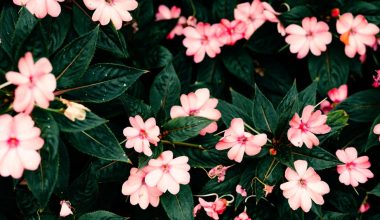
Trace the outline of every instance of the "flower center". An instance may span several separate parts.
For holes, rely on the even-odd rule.
[[[248,140],[245,136],[241,136],[237,138],[237,142],[241,144],[246,144],[244,143]]]
[[[146,131],[142,129],[140,131],[140,137],[142,138],[146,138],[148,135]]]
[[[351,31],[348,31],[344,33],[340,36],[340,41],[342,41],[345,45],[349,45],[349,37],[351,33]]]
[[[203,36],[202,40],[201,41],[202,45],[207,45],[209,42],[209,40],[207,36]]]
[[[301,123],[299,126],[299,129],[303,132],[307,132],[309,128],[308,128],[307,124],[306,124],[302,122]]]
[[[19,140],[16,138],[12,137],[8,139],[7,143],[10,148],[13,148],[18,147],[19,143]]]
[[[192,109],[194,110],[190,110],[189,113],[190,116],[193,116],[199,112],[197,109]]]
[[[113,2],[113,0],[105,0],[107,3],[112,4]]]
[[[354,162],[350,162],[346,164],[347,169],[351,170],[352,169],[355,167],[355,163]]]
[[[299,182],[302,187],[306,187],[307,183],[306,180],[302,179],[299,181]]]
[[[170,168],[171,167],[167,164],[163,164],[165,165],[162,165],[162,168],[164,173],[168,173]]]

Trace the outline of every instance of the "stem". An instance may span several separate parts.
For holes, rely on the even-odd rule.
[[[118,144],[121,145],[127,141],[127,139],[123,140],[123,141]]]
[[[327,100],[327,97],[325,98],[318,103],[314,106],[314,109],[320,105],[323,101]]]
[[[227,200],[227,204],[233,203],[234,201],[234,196],[230,194],[227,194],[220,197],[221,198],[226,197],[230,197],[231,199],[232,200]]]
[[[260,183],[265,186],[266,185],[268,184],[266,184],[257,177],[256,176],[252,179],[255,180],[256,180]]]
[[[46,108],[45,110],[52,112],[54,112],[62,114],[65,109],[61,108],[60,109],[56,109]]]
[[[222,131],[221,131],[213,135],[216,136],[217,136],[225,132],[227,129]]]
[[[359,194],[355,187],[352,187],[356,194],[359,196]]]
[[[1,86],[0,84],[0,89],[4,89],[3,88],[12,84],[11,82],[7,82],[3,83]]]
[[[203,197],[216,196],[216,198],[219,198],[218,194],[214,193],[210,193],[212,194],[200,195],[192,195],[198,197]]]
[[[244,122],[244,125],[249,129],[255,133],[257,134],[261,134],[259,132]],[[269,139],[267,139],[268,142],[272,144],[272,141]]]
[[[196,11],[194,3],[192,0],[189,0],[190,3],[192,8],[193,13],[192,16],[195,17],[196,13]]]
[[[202,146],[202,145],[193,144],[189,143],[181,142],[173,141],[173,142],[166,140],[162,140],[160,141],[164,144],[168,144],[182,146],[186,147],[193,148],[201,150],[207,150],[203,147]]]
[[[251,195],[247,197],[246,197],[244,201],[246,203],[248,202],[246,201],[250,198],[256,197],[256,195]]]
[[[278,164],[280,162],[275,159],[273,159],[273,160],[270,167],[264,177],[264,179],[265,181],[268,177],[273,171]],[[275,161],[278,163],[275,164],[273,165],[274,160]],[[273,166],[272,168],[272,164]]]

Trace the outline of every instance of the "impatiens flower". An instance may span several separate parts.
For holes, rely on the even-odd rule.
[[[173,39],[177,34],[177,36],[181,36],[183,33],[184,26],[185,27],[190,26],[195,27],[196,25],[196,21],[197,21],[195,17],[191,16],[190,15],[187,19],[183,16],[181,16],[178,20],[177,24],[176,25],[171,32],[167,35],[167,39]]]
[[[321,103],[321,110],[326,114],[330,111],[338,104],[345,100],[347,97],[348,92],[348,88],[346,84],[342,85],[338,88],[334,88],[328,91],[327,95],[333,103],[330,103],[330,102],[326,100]]]
[[[261,2],[260,0],[254,0],[251,4],[247,2],[239,4],[237,6],[234,10],[234,16],[235,20],[239,20],[243,21],[246,25],[245,39],[249,39],[252,35],[258,28],[264,24],[266,18],[265,17],[263,13],[264,9],[264,7]]]
[[[316,173],[312,167],[307,168],[307,162],[303,160],[298,160],[294,162],[295,171],[288,167],[285,172],[285,178],[289,181],[280,185],[280,187],[283,191],[283,196],[288,199],[288,203],[293,210],[297,210],[300,206],[304,212],[309,212],[312,205],[312,201],[319,205],[324,204],[324,200],[322,196],[330,191],[329,187],[327,183],[321,180],[320,176]]]
[[[231,126],[225,131],[224,136],[217,144],[216,147],[217,150],[223,150],[231,148],[228,152],[228,158],[235,161],[240,163],[243,159],[244,153],[250,156],[253,156],[257,154],[261,151],[261,147],[266,144],[267,140],[267,135],[263,134],[253,135],[249,133],[244,131],[244,121],[240,118],[234,118],[231,122]]]
[[[199,204],[205,211],[208,216],[215,220],[217,220],[219,219],[219,215],[223,214],[227,206],[227,200],[222,198],[223,199],[215,198],[217,199],[213,202],[208,202],[201,198],[198,199],[200,204]],[[200,209],[198,205],[196,206],[198,212]]]
[[[360,206],[358,211],[361,213],[365,213],[366,212],[370,209],[370,204],[367,202],[363,202],[365,203],[361,204],[361,206]]]
[[[71,205],[69,201],[62,200],[60,203],[61,207],[60,213],[60,217],[65,217],[69,215],[73,215],[73,213],[71,209]]]
[[[86,111],[91,111],[88,108],[78,103],[73,102],[62,98],[60,98],[61,102],[67,106],[67,107],[64,112],[64,115],[69,119],[74,122],[75,122],[76,118],[78,120],[85,120],[86,116]]]
[[[130,203],[133,205],[139,204],[142,209],[146,209],[150,203],[153,207],[157,207],[159,204],[159,198],[163,193],[155,187],[148,186],[145,182],[146,172],[150,167],[144,167],[143,169],[131,168],[130,173],[128,180],[123,183],[122,188],[122,194],[125,195],[130,196]]]
[[[374,76],[373,75],[373,79],[374,81],[372,85],[374,88],[378,88],[380,85],[380,70],[376,70],[376,74],[378,75]]]
[[[65,0],[17,0],[13,0],[14,4],[21,6],[26,6],[26,7],[31,14],[33,14],[38,18],[44,18],[48,14],[53,17],[58,17],[58,16],[61,12],[61,7],[59,3],[57,2],[62,2]]]
[[[56,88],[56,81],[55,76],[51,74],[52,68],[51,64],[47,58],[41,58],[35,64],[31,52],[27,52],[24,57],[20,58],[18,65],[19,72],[10,71],[5,74],[7,81],[17,86],[15,93],[15,99],[13,103],[13,109],[17,112],[23,112],[27,114],[31,113],[34,107],[34,104],[36,104],[40,107],[45,109],[49,107],[50,101],[54,100],[54,96],[53,92]]]
[[[190,175],[189,173],[190,167],[188,163],[188,156],[181,156],[173,159],[173,151],[165,151],[156,159],[151,159],[149,162],[149,170],[145,178],[146,184],[151,187],[157,187],[160,191],[164,193],[167,191],[174,195],[178,193],[180,188],[179,184],[188,184],[190,181]]]
[[[36,151],[43,147],[44,141],[40,136],[41,130],[34,126],[34,122],[30,116],[22,113],[21,113],[13,117],[8,114],[0,115],[0,175],[4,177],[11,176],[14,178],[19,178],[22,176],[24,169],[29,170],[37,170],[41,160],[40,154]]]
[[[337,172],[340,174],[339,179],[340,182],[346,185],[351,185],[355,187],[359,185],[359,183],[363,183],[367,182],[368,178],[373,178],[374,174],[368,169],[371,165],[367,156],[358,157],[357,150],[353,147],[349,147],[343,150],[337,150],[336,155],[338,158],[345,165],[337,165]]]
[[[170,115],[172,119],[179,117],[190,116],[198,116],[206,118],[212,120],[216,121],[221,118],[221,114],[219,110],[215,109],[218,103],[218,100],[214,98],[210,98],[210,91],[206,88],[202,88],[188,94],[189,95],[182,94],[180,98],[181,106],[173,106],[170,111]],[[200,131],[200,135],[204,135],[207,133],[214,133],[217,129],[217,122],[213,122]]]
[[[195,206],[193,210],[193,216],[196,217],[198,213],[202,208],[202,206],[203,205],[199,204]]]
[[[234,218],[234,220],[251,220],[251,219],[246,212],[246,211],[243,212],[239,214],[239,215]]]
[[[232,166],[227,166],[219,165],[213,168],[208,172],[208,176],[211,178],[219,177],[218,178],[218,182],[220,182],[224,181],[226,173],[226,171]]]
[[[242,196],[242,197],[246,197],[247,195],[247,193],[245,189],[243,188],[242,187],[242,186],[238,184],[236,187],[236,192]]]
[[[158,12],[156,14],[156,21],[163,20],[168,20],[172,19],[179,18],[179,17],[181,13],[181,9],[175,6],[173,6],[170,10],[167,6],[163,5],[160,5],[158,8]]]
[[[374,134],[380,135],[380,124],[377,124],[374,128],[373,130]],[[379,140],[380,142],[380,138],[379,136]]]
[[[264,185],[264,189],[263,189],[265,193],[265,197],[267,197],[267,195],[273,192],[274,186],[266,185]]]
[[[228,21],[227,19],[221,19],[221,22],[217,25],[216,36],[222,45],[233,45],[239,40],[244,38],[244,35],[246,27],[245,23],[239,20]]]
[[[337,31],[340,35],[340,39],[345,45],[345,52],[348,57],[353,58],[357,52],[360,55],[364,55],[366,52],[366,45],[372,47],[376,42],[376,36],[379,32],[379,28],[374,24],[369,23],[363,15],[358,15],[355,17],[350,13],[346,13],[341,15],[337,21],[336,26]]]
[[[184,28],[183,33],[185,37],[183,41],[183,45],[187,48],[186,53],[187,56],[194,56],[194,62],[197,63],[201,62],[204,58],[206,53],[210,58],[213,58],[222,51],[220,48],[222,45],[218,40],[215,34],[217,27],[216,25],[211,25],[208,23],[199,22],[195,27],[191,27],[191,26]]]
[[[83,0],[84,3],[89,10],[95,10],[95,11],[92,17],[92,21],[99,21],[101,25],[107,25],[111,21],[117,30],[121,29],[123,21],[131,21],[132,17],[129,11],[135,10],[139,3],[135,0]]]
[[[154,118],[150,118],[144,122],[140,115],[136,115],[135,117],[130,117],[129,120],[132,127],[126,127],[123,131],[124,136],[127,138],[126,147],[129,148],[134,148],[136,152],[141,153],[142,151],[145,155],[150,156],[152,155],[152,151],[150,148],[150,143],[156,146],[160,140],[158,136],[159,136],[160,132],[159,128],[156,124],[156,120]]]
[[[287,133],[288,140],[295,146],[300,147],[305,143],[306,147],[310,148],[310,149],[314,146],[319,146],[319,139],[314,134],[324,134],[329,133],[331,129],[326,123],[327,119],[327,115],[322,115],[320,110],[314,111],[314,107],[308,104],[303,110],[301,119],[298,114],[299,113],[295,113],[295,114],[289,123],[290,127]]]
[[[326,45],[330,44],[332,40],[332,35],[329,31],[329,26],[325,22],[321,21],[317,22],[316,17],[307,17],[302,20],[302,26],[294,24],[287,26],[285,30],[288,35],[285,40],[290,46],[290,53],[297,53],[297,58],[302,59],[308,54],[310,49],[312,54],[318,56],[327,49]]]
[[[263,14],[266,20],[273,23],[277,23],[277,27],[278,33],[279,33],[283,36],[287,35],[284,27],[281,23],[277,16],[281,14],[280,13],[275,11],[269,3],[265,2],[262,3],[262,4],[264,8]]]

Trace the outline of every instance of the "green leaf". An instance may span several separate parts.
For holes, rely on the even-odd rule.
[[[223,53],[223,62],[226,67],[228,71],[248,85],[253,87],[254,85],[254,75],[255,71],[253,63],[253,59],[250,56],[246,50],[241,49],[239,50],[233,50],[235,51],[230,50],[226,51],[228,53]]]
[[[91,102],[100,103],[104,102],[109,101],[117,97],[123,93],[142,75],[147,72],[146,71],[122,65],[116,64],[95,64],[89,68],[81,78],[72,86],[55,92],[56,95],[64,94],[63,93],[73,99],[77,99],[83,102]]]
[[[107,211],[100,210],[93,212],[84,214],[81,216],[80,216],[78,220],[122,220],[127,219],[123,217]]]
[[[162,126],[163,133],[168,133],[168,138],[173,141],[183,141],[193,137],[197,136],[202,129],[209,125],[212,121],[206,118],[201,117],[189,116],[187,117],[180,117],[172,119]]]
[[[116,161],[104,160],[96,158],[91,164],[91,167],[96,175],[97,180],[102,183],[109,182],[121,182],[127,180],[129,176],[129,172],[125,172],[130,169],[130,165],[125,163]]]
[[[12,43],[13,47],[12,50],[15,51],[15,58],[19,58],[19,50],[24,41],[25,41],[32,32],[38,21],[24,6],[20,11],[20,15],[15,26],[15,30],[12,39]]]
[[[139,29],[139,31],[134,35],[135,37],[134,41],[135,41],[139,48],[143,45],[143,46],[147,48],[155,46],[159,44],[163,41],[170,32],[175,26],[177,24],[177,20],[176,19],[173,19],[169,20],[163,20],[155,22],[152,22],[147,25],[143,29]],[[146,40],[149,39],[148,41]]]
[[[293,7],[291,9],[278,16],[285,27],[291,24],[300,24],[303,18],[311,16],[313,16],[313,14],[311,10],[309,5],[301,5]]]
[[[358,92],[352,95],[345,100],[337,106],[337,109],[342,109],[346,111],[352,121],[359,122],[372,122],[380,113],[380,90],[370,89],[372,90],[367,90]]]
[[[141,55],[142,66],[145,68],[150,69],[164,67],[168,65],[172,62],[173,58],[173,56],[169,50],[165,47],[161,46],[157,46],[150,49],[147,51],[144,50],[139,52],[143,53]]]
[[[284,129],[287,127],[290,120],[293,116],[298,110],[299,108],[298,103],[299,105],[298,97],[298,93],[297,89],[296,84],[295,82],[288,92],[277,107],[276,111],[278,116],[279,116],[278,123],[276,129],[276,133],[278,136],[287,129]]]
[[[253,118],[255,126],[258,130],[263,131],[267,131],[273,134],[277,126],[278,120],[278,116],[272,104],[264,95],[256,85],[255,88],[255,95],[253,101],[254,105],[253,112]]]
[[[140,0],[137,8],[134,12],[135,16],[134,17],[137,21],[139,27],[141,28],[145,28],[145,26],[154,20],[155,10],[153,3],[153,0]]]
[[[368,194],[376,195],[374,196],[380,197],[380,183],[378,184],[370,191],[369,190]]]
[[[233,20],[234,16],[234,9],[237,3],[237,0],[216,0],[212,5],[212,14],[215,20],[219,22],[221,18],[222,19]]]
[[[95,128],[88,130],[68,134],[67,138],[72,145],[80,151],[84,153],[101,159],[108,160],[112,160],[124,162],[130,162],[123,149],[119,144],[116,138],[109,128],[105,125],[102,125]]]
[[[71,20],[71,13],[63,9],[60,15],[56,18],[52,18],[48,17],[42,20],[43,26],[48,37],[47,38],[48,42],[49,54],[53,54],[55,52],[61,47],[65,40],[70,28]]]
[[[222,115],[222,119],[226,126],[229,127],[230,125],[231,120],[234,118],[242,118],[244,122],[251,126],[253,126],[253,120],[251,114],[253,107],[253,103],[250,112],[243,112],[245,110],[235,104],[233,105],[222,100],[218,100],[218,104],[217,109],[220,110],[220,111]]]
[[[35,109],[33,113],[33,118],[37,125],[41,130],[41,136],[44,140],[44,146],[40,151],[41,159],[41,163],[39,167],[36,171],[25,171],[25,177],[28,183],[29,188],[32,192],[34,196],[38,201],[40,205],[40,208],[45,208],[55,187],[58,177],[59,161],[58,146],[59,130],[57,125],[53,118],[49,113],[39,109]]]
[[[327,93],[330,89],[339,87],[341,85],[346,83],[348,79],[349,71],[349,59],[344,53],[344,48],[332,45],[320,56],[310,56],[308,61],[308,66],[310,74],[312,80],[318,82],[318,92],[323,95]]]
[[[18,12],[16,8],[14,7],[9,3],[10,4],[5,4],[2,8],[0,20],[0,26],[1,24],[0,33],[0,38],[3,39],[0,44],[1,46],[8,55],[10,57],[11,57],[12,51],[12,39],[15,29],[15,25],[17,21],[18,16]],[[4,39],[8,39],[9,40],[4,40]]]
[[[291,152],[293,155],[295,160],[300,159],[308,161],[308,165],[312,167],[316,170],[321,170],[333,167],[335,167],[340,163],[334,155],[320,147],[314,147],[310,149],[304,147],[300,148],[296,147],[293,147]]]
[[[62,140],[60,140],[59,145],[59,158],[61,158],[59,162],[58,178],[56,184],[54,192],[56,194],[62,194],[67,188],[69,184],[70,176],[70,159],[68,151],[66,146]]]
[[[229,90],[231,90],[232,102],[233,105],[240,109],[248,115],[252,117],[253,101],[249,99],[236,91],[232,89]]]
[[[331,131],[326,134],[322,135],[319,137],[320,143],[321,144],[325,142],[328,139],[335,136],[339,135],[343,128],[348,125],[349,116],[345,111],[341,110],[333,110],[328,113],[328,116],[326,124],[331,127]]]
[[[159,109],[163,109],[168,116],[171,107],[177,102],[180,95],[180,83],[175,71],[173,65],[170,64],[163,69],[155,78],[152,85],[149,98],[150,100],[150,104],[153,110],[157,112]]]
[[[379,135],[375,134],[374,133],[373,131],[375,126],[378,124],[380,124],[380,113],[373,122],[371,127],[369,133],[366,145],[359,150],[362,154],[362,152],[366,152],[372,147],[380,144],[379,139]]]
[[[300,92],[298,96],[299,102],[299,107],[302,108],[308,105],[315,105],[316,103],[316,99],[317,83],[314,82],[311,84],[302,91]]]
[[[57,113],[52,113],[53,116],[58,125],[60,130],[64,132],[79,132],[81,131],[90,129],[101,125],[107,122],[107,120],[102,118],[101,118],[94,113],[90,111],[86,111],[86,118],[83,120],[75,120],[74,122],[70,120],[65,116],[63,114]]]
[[[189,220],[194,219],[193,214],[193,206],[194,208],[193,195],[191,189],[189,185],[182,185],[181,184],[179,193],[177,195],[173,195],[168,192],[167,192],[160,197],[160,201],[168,216],[171,220],[185,220],[183,219]]]
[[[119,96],[119,99],[121,102],[123,106],[125,111],[130,115],[132,116],[139,115],[143,118],[148,118],[153,116],[153,114],[151,110],[151,107],[143,102],[143,100],[138,99],[132,96],[126,94]]]
[[[95,29],[86,34],[82,35],[74,40],[63,48],[59,50],[52,60],[53,72],[56,76],[57,80],[57,88],[61,88],[66,87],[75,83],[82,75],[85,72],[89,65],[95,52],[96,44],[97,36],[98,38],[99,27],[96,27]]]

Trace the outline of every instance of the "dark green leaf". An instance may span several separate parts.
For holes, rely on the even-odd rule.
[[[311,84],[302,91],[300,92],[298,97],[299,101],[299,107],[302,108],[306,106],[307,105],[315,105],[316,103],[316,99],[317,83],[314,82]]]
[[[0,39],[2,39],[1,44],[0,44],[9,57],[11,57],[12,51],[12,39],[15,29],[15,25],[17,21],[18,16],[18,12],[16,8],[11,6],[11,3],[7,4],[5,4],[2,8],[0,20],[0,26],[1,24],[0,33]]]
[[[202,129],[209,125],[212,121],[208,119],[201,117],[190,116],[188,117],[181,117],[175,118],[169,121],[165,124],[164,124],[162,129],[164,133],[168,132],[168,138],[173,141],[183,141],[193,137],[197,136]]]
[[[151,107],[143,102],[143,101],[136,98],[132,96],[126,94],[119,96],[119,99],[121,102],[124,108],[124,109],[128,114],[129,115],[133,116],[138,115],[142,116],[142,118],[148,118],[152,116],[153,116],[153,114],[151,110]]]
[[[346,83],[348,79],[349,71],[349,59],[344,53],[343,48],[335,46],[331,46],[320,56],[310,56],[308,65],[310,74],[312,80],[318,83],[318,93],[325,95],[330,89],[339,87],[341,85]]]
[[[194,219],[193,214],[193,206],[194,208],[193,195],[191,189],[189,185],[182,185],[181,184],[179,193],[177,195],[173,195],[168,192],[164,194],[160,197],[160,201],[168,216],[171,220],[185,220],[183,219],[189,220]]]
[[[176,18],[171,20],[164,20],[150,23],[145,27],[144,28],[139,30],[135,35],[135,39],[136,45],[142,45],[147,48],[154,46],[158,44],[165,39],[166,39],[166,37],[169,33],[175,26],[177,22]],[[145,40],[149,38],[149,41]]]
[[[376,195],[374,196],[380,197],[380,183],[378,184],[370,191],[369,190],[368,194]]]
[[[233,20],[234,16],[234,9],[237,3],[237,0],[215,0],[213,4],[212,5],[212,14],[215,20],[215,21],[219,22],[221,18],[222,19]]]
[[[150,104],[155,112],[159,110],[159,109],[163,109],[168,116],[170,109],[177,101],[180,95],[180,83],[175,71],[173,65],[170,64],[161,71],[155,78],[153,82],[152,86],[150,90]]]
[[[74,40],[63,48],[59,50],[52,60],[53,72],[57,78],[57,88],[61,88],[69,86],[75,84],[82,75],[86,70],[91,61],[95,51],[97,38],[98,37],[99,27],[96,27],[95,29],[86,34],[82,35]]]
[[[337,167],[336,166],[341,163],[336,159],[336,157],[327,151],[320,147],[314,147],[310,149],[304,147],[300,148],[296,147],[293,147],[291,152],[294,156],[294,160],[300,159],[308,161],[309,166],[313,167],[316,170],[321,170],[333,167]]]
[[[95,128],[89,130],[73,133],[68,134],[68,139],[71,144],[80,151],[84,153],[101,159],[108,160],[112,160],[124,162],[130,162],[123,149],[118,142],[116,138],[109,128],[105,125],[102,125]]]
[[[251,126],[253,126],[253,122],[252,117],[250,113],[252,110],[249,112],[243,112],[243,109],[240,107],[233,105],[222,100],[218,100],[218,105],[217,107],[220,111],[222,115],[222,119],[226,126],[229,127],[230,125],[231,120],[235,118],[242,118],[244,122]]]
[[[378,145],[380,144],[379,139],[379,135],[375,134],[374,133],[373,131],[375,126],[378,124],[380,124],[380,116],[379,114],[373,122],[369,133],[367,142],[365,146],[361,148],[360,152],[365,152],[367,151],[374,146]]]
[[[65,40],[70,28],[71,18],[71,14],[65,10],[63,8],[63,10],[60,15],[56,18],[47,18],[43,20],[42,20],[44,28],[48,37],[48,42],[49,54],[52,54],[61,47]]]
[[[34,196],[38,201],[40,205],[40,208],[44,208],[47,204],[54,189],[58,178],[59,161],[58,146],[59,130],[57,125],[52,116],[47,112],[43,111],[39,109],[35,109],[33,113],[33,118],[37,125],[41,130],[41,136],[44,140],[44,146],[40,151],[41,159],[41,163],[39,167],[36,171],[25,171],[25,177],[28,183],[28,185]]]
[[[328,139],[329,138],[337,135],[340,134],[340,133],[344,127],[348,125],[348,121],[349,117],[345,111],[341,110],[333,110],[328,113],[328,116],[326,124],[330,126],[331,127],[331,131],[324,135],[320,137],[320,143],[322,143]]]
[[[56,95],[64,94],[72,98],[80,100],[84,102],[94,102],[99,103],[109,101],[115,98],[120,95],[128,89],[145,71],[122,65],[116,64],[95,64],[89,68],[81,78],[73,86],[72,84],[70,88],[66,88],[56,92]]]
[[[223,60],[224,64],[229,71],[231,73],[238,78],[248,85],[253,87],[254,83],[254,75],[255,71],[253,63],[253,59],[250,56],[246,50],[240,49],[242,50],[227,51],[227,53],[223,53]]]
[[[380,113],[380,90],[370,89],[372,90],[367,90],[358,92],[352,95],[345,100],[337,106],[337,109],[342,109],[346,111],[352,121],[359,122],[372,122]]]
[[[255,126],[259,131],[267,131],[273,134],[275,130],[278,122],[278,116],[272,104],[264,95],[256,85],[255,88],[255,95],[253,101],[254,105],[253,112],[253,118]]]
[[[58,125],[60,130],[64,132],[78,132],[96,127],[107,122],[108,121],[102,118],[101,118],[94,113],[90,111],[86,111],[86,116],[85,120],[80,120],[76,119],[74,122],[70,120],[65,116],[63,114],[57,113],[52,113],[54,117],[54,118]]]
[[[300,24],[303,18],[311,16],[313,16],[313,14],[311,11],[309,6],[307,5],[301,5],[293,7],[292,6],[291,10],[285,12],[280,15],[279,17],[285,27],[291,24]]]
[[[166,48],[162,46],[157,46],[147,51],[142,51],[142,53],[143,53],[141,58],[142,64],[143,67],[149,69],[164,67],[168,65],[172,62],[173,58],[173,56],[170,51]]]
[[[96,175],[97,180],[102,183],[107,182],[119,182],[127,180],[129,176],[129,172],[126,171],[130,169],[130,165],[122,162],[106,160],[98,159],[97,157],[91,164],[91,166],[94,171]]]
[[[93,212],[84,214],[81,216],[80,216],[78,220],[124,220],[125,218],[121,216],[115,214],[107,211],[106,211],[101,210]]]
[[[276,130],[276,134],[279,135],[286,130],[285,128],[287,127],[290,120],[293,116],[298,110],[299,108],[299,104],[297,88],[295,82],[292,87],[285,96],[277,107],[276,111],[279,118],[278,124]]]
[[[12,39],[13,51],[15,51],[15,58],[18,58],[19,49],[23,43],[28,37],[32,32],[38,21],[27,9],[23,7],[20,12],[20,15],[18,20],[15,26],[15,30]]]

